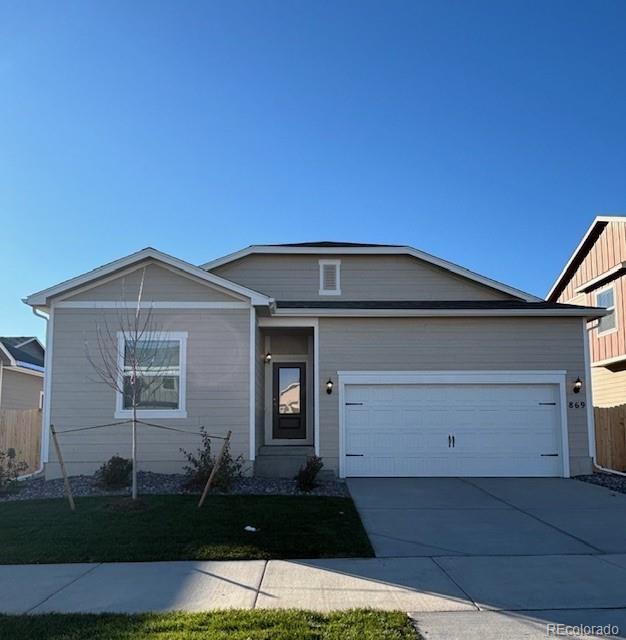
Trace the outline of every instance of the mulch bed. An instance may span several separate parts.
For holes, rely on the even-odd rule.
[[[626,493],[626,476],[622,476],[601,472],[589,475],[577,476],[574,479],[593,484],[599,485],[620,493]]]
[[[295,481],[287,479],[242,478],[234,482],[229,494],[240,495],[302,495],[342,497],[350,496],[345,483],[333,481],[322,482],[310,493],[298,491]],[[60,498],[64,497],[63,479],[45,480],[42,476],[18,482],[9,492],[0,495],[0,502],[5,501]],[[181,474],[163,474],[139,471],[137,476],[139,495],[192,495],[200,492],[187,490],[184,486],[186,478]],[[114,490],[102,488],[93,476],[78,475],[69,478],[74,497],[111,496],[123,496],[130,495],[130,487]],[[224,493],[213,489],[210,494],[219,495]]]

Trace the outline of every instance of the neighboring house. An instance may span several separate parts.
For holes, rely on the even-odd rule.
[[[345,476],[565,476],[591,472],[593,449],[589,410],[584,401],[587,394],[584,331],[585,321],[603,316],[602,310],[548,302],[410,247],[324,242],[316,243],[252,246],[199,267],[148,248],[28,297],[26,303],[48,315],[45,412],[44,425],[54,424],[58,431],[127,419],[130,413],[125,398],[97,379],[85,353],[96,344],[99,327],[113,327],[121,309],[134,309],[143,276],[142,308],[150,308],[161,338],[167,340],[168,371],[157,394],[142,399],[144,420],[196,433],[202,424],[215,434],[232,430],[232,453],[243,456],[257,475],[292,475],[308,455],[320,454],[327,470]],[[69,473],[91,473],[113,454],[130,455],[129,425],[63,434],[60,439]],[[198,436],[140,426],[138,451],[142,469],[177,473],[185,462],[179,448],[191,449]],[[58,477],[59,466],[47,435],[42,444],[47,477]],[[120,339],[118,358],[122,364],[125,345]]]
[[[43,405],[43,379],[45,350],[36,337],[0,337],[0,409],[41,409]]]
[[[548,301],[579,305],[603,307],[607,309],[607,315],[588,324],[594,407],[608,407],[626,404],[626,217],[610,216],[600,216],[595,218],[548,294]]]

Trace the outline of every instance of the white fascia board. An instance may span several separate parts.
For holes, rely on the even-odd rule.
[[[252,306],[248,302],[238,301],[153,301],[139,303],[130,301],[62,301],[55,303],[55,308],[80,309],[135,309],[138,307],[142,309],[248,309]]]
[[[274,312],[273,317],[298,317],[302,316],[323,317],[538,317],[574,317],[597,318],[604,316],[607,312],[603,309],[592,310],[564,309],[553,310],[549,309],[497,309],[493,310],[477,309],[460,310],[456,309],[331,309],[307,308],[291,309],[279,309]]]
[[[593,362],[590,366],[593,368],[604,367],[608,367],[612,365],[618,364],[626,360],[626,354],[614,357]]]
[[[16,361],[1,341],[0,342],[0,351],[6,355],[6,356],[9,360],[9,366],[15,367],[16,366]]]
[[[606,279],[607,283],[615,276],[616,278],[622,271],[626,270],[626,262],[621,262],[596,277],[591,279],[574,289],[576,294],[585,293],[599,287]]]
[[[25,374],[39,377],[43,377],[44,373],[43,368],[37,369],[32,369],[23,365],[23,363],[19,363],[18,366],[6,366],[4,370],[12,371]]]
[[[297,247],[264,246],[254,245],[244,249],[201,265],[203,269],[211,270],[223,265],[251,254],[281,254],[348,255],[409,255],[449,271],[460,276],[524,300],[537,302],[543,300],[538,297],[471,271],[456,264],[408,246],[391,247]]]
[[[251,304],[267,306],[272,301],[269,297],[208,272],[201,268],[152,248],[147,248],[97,268],[91,271],[46,289],[30,295],[23,301],[29,306],[47,306],[49,298],[59,295],[68,290],[97,281],[106,276],[145,260],[151,259],[177,269],[210,284],[218,286],[228,291],[234,292],[250,299]]]
[[[570,266],[577,256],[589,236],[595,228],[598,223],[609,223],[613,221],[617,221],[626,222],[626,216],[596,216],[577,246],[570,256],[564,267],[546,295],[546,299],[550,299],[556,289]]]

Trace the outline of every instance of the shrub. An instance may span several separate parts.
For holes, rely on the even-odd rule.
[[[190,453],[180,448],[189,463],[184,467],[186,476],[185,488],[193,490],[199,490],[203,489],[215,464],[216,457],[211,454],[211,438],[207,433],[204,427],[200,427],[202,443],[196,454]],[[244,460],[241,455],[234,459],[227,444],[221,464],[213,480],[212,487],[225,491],[229,490],[235,480],[241,477]]]
[[[317,456],[313,456],[308,458],[305,464],[301,466],[295,478],[299,491],[311,492],[317,485],[315,481],[319,472],[323,467],[323,462],[321,458]]]
[[[116,455],[111,457],[108,461],[101,466],[96,473],[96,476],[100,485],[107,488],[120,488],[128,486],[131,482],[132,466],[132,461]]]
[[[28,467],[27,463],[23,461],[16,461],[16,453],[14,448],[10,448],[5,451],[0,450],[0,493],[8,490],[18,477],[24,473]]]

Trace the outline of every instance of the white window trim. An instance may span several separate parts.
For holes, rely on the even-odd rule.
[[[188,332],[180,332],[160,331],[147,333],[141,338],[148,340],[179,340],[179,408],[162,410],[154,409],[137,409],[137,417],[144,418],[187,418],[186,404],[187,342]],[[120,391],[123,387],[124,343],[124,333],[119,331],[117,335],[118,345],[117,361],[118,365],[118,389],[116,393],[116,404],[115,415],[116,419],[132,417],[132,410],[123,408],[123,395]]]
[[[341,260],[337,259],[321,259],[318,261],[319,265],[319,296],[337,295],[341,295]],[[336,289],[324,289],[323,272],[324,266],[336,266]]]
[[[601,319],[598,320],[598,325],[596,331],[598,337],[603,337],[609,335],[618,331],[619,325],[619,319],[617,311],[617,294],[614,282],[594,292],[596,305],[598,304],[598,296],[603,293],[609,290],[613,291],[613,307],[606,307],[607,311],[612,311],[615,321],[615,326],[612,328],[601,332],[599,324]]]

